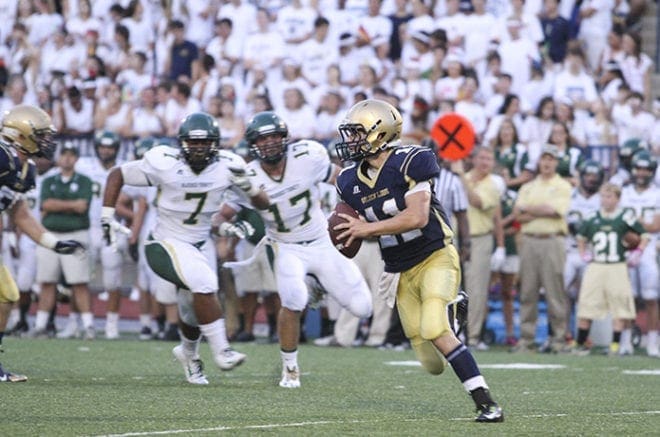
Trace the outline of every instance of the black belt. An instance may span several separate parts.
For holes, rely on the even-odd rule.
[[[531,238],[542,239],[547,239],[559,236],[562,236],[562,234],[558,233],[540,234],[542,233],[524,233],[524,235]]]

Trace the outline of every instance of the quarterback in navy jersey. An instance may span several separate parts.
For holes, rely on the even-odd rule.
[[[452,233],[433,194],[432,180],[440,173],[437,162],[431,151],[416,146],[399,146],[402,121],[400,113],[391,104],[378,100],[366,100],[357,103],[350,109],[338,129],[342,139],[336,146],[337,154],[342,161],[353,161],[353,165],[343,170],[337,178],[338,193],[342,200],[358,211],[364,219],[358,219],[345,214],[339,214],[347,221],[335,226],[334,230],[341,231],[337,237],[350,245],[354,239],[378,238],[386,268],[381,281],[381,288],[395,295],[397,308],[405,334],[423,367],[434,376],[443,372],[447,360],[475,403],[478,414],[476,422],[503,422],[503,411],[492,398],[488,387],[470,351],[458,339],[453,329],[459,301],[465,297],[459,290],[461,273],[458,253],[451,242]]]
[[[370,222],[384,220],[395,216],[406,208],[406,194],[419,183],[428,184],[439,174],[439,168],[431,150],[417,146],[394,146],[387,160],[373,179],[368,176],[369,169],[364,164],[351,166],[341,172],[337,180],[337,188],[341,198]],[[431,200],[427,224],[423,228],[392,235],[380,235],[378,238],[387,272],[400,272],[408,269],[422,261],[434,252],[450,243],[453,235],[444,212],[435,196],[431,196]]]

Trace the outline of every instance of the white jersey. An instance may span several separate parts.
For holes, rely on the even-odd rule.
[[[600,196],[598,192],[589,197],[585,197],[578,188],[574,188],[571,194],[571,198],[569,208],[567,215],[567,220],[570,229],[574,229],[577,231],[582,222],[583,222],[600,209]],[[568,250],[575,249],[577,245],[575,237],[572,231],[568,238],[566,238],[566,246]]]
[[[76,163],[75,171],[85,175],[92,180],[92,197],[89,210],[90,224],[91,227],[100,227],[102,203],[107,178],[113,167],[105,168],[97,157],[80,157]],[[119,160],[115,165],[120,165]]]
[[[621,207],[625,210],[630,210],[634,212],[634,217],[643,224],[648,224],[653,222],[655,216],[660,213],[660,189],[652,186],[641,192],[637,191],[632,183],[622,188],[621,203]],[[655,247],[655,242],[658,234],[651,234],[651,239],[649,246]]]
[[[230,180],[229,166],[236,168],[245,168],[245,163],[242,158],[235,154],[224,150],[218,152],[218,158],[198,174],[193,172],[181,156],[178,149],[165,146],[158,146],[148,151],[142,160],[124,164],[122,170],[126,184],[131,184],[135,180],[134,171],[141,173],[146,180],[146,184],[157,187],[160,191],[157,208],[157,222],[152,235],[158,240],[170,238],[193,244],[207,240],[210,234],[212,215],[218,211],[227,191],[231,189],[235,193],[241,195],[238,189],[234,190]]]
[[[319,183],[324,182],[331,176],[332,166],[326,150],[319,142],[307,140],[302,140],[289,145],[286,154],[286,163],[283,176],[278,180],[271,178],[262,168],[258,160],[250,162],[247,167],[255,172],[248,172],[253,179],[253,184],[260,187],[267,193],[270,200],[270,206],[261,213],[265,223],[267,236],[276,241],[287,243],[295,243],[315,240],[327,236],[327,222],[320,204],[320,196]]]

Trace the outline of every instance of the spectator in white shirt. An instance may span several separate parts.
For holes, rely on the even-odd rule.
[[[287,124],[289,131],[289,136],[292,141],[309,138],[314,138],[315,134],[315,113],[311,107],[306,103],[303,93],[300,88],[289,88],[284,91],[284,102],[282,107],[277,109],[277,112]]]
[[[393,29],[392,22],[385,16],[380,13],[381,4],[381,0],[368,0],[368,11],[367,15],[358,18],[357,27],[355,31],[357,52],[358,51],[363,59],[368,59],[374,56],[379,49],[387,54],[389,51],[389,43]]]
[[[588,112],[591,107],[598,98],[598,93],[593,79],[590,75],[586,73],[584,66],[584,55],[581,49],[577,48],[573,48],[568,51],[564,64],[564,70],[558,74],[555,79],[554,97],[556,101],[570,100],[574,109],[576,120],[579,122],[585,121],[588,116]]]
[[[218,12],[217,19],[228,18],[232,21],[234,31],[239,40],[244,40],[250,34],[259,30],[257,8],[248,1],[240,0],[231,0],[231,1],[223,3]],[[264,9],[265,14],[270,18],[270,12]]]
[[[302,76],[313,88],[326,81],[326,72],[329,65],[334,64],[338,61],[338,42],[329,40],[329,21],[325,18],[319,15],[314,22],[314,31],[312,37],[300,44],[298,58],[301,64],[301,72]]]
[[[550,135],[554,121],[555,105],[553,98],[550,96],[546,96],[541,99],[534,114],[529,115],[525,118],[520,134],[520,141],[526,144],[537,143],[542,144],[546,142]]]
[[[215,17],[217,13],[219,5],[215,1],[209,0],[186,0],[186,8],[188,12],[188,21],[186,29],[186,39],[193,42],[201,49],[205,49],[211,38]]]
[[[191,96],[191,90],[189,85],[180,81],[174,84],[171,89],[171,97],[167,102],[164,112],[164,120],[166,124],[166,131],[168,136],[176,136],[182,119],[192,113],[201,111],[201,105],[199,101]]]
[[[614,6],[614,0],[585,0],[581,2],[579,14],[580,18],[579,39],[584,47],[588,66],[591,71],[596,71],[603,52],[607,43],[607,36],[612,26],[612,22],[611,13]]]
[[[642,52],[642,40],[640,34],[633,32],[627,32],[623,37],[623,48],[626,55],[621,65],[623,75],[631,90],[641,93],[645,102],[651,102],[651,77],[653,62],[649,56]]]
[[[243,66],[248,71],[258,64],[269,70],[277,68],[286,54],[284,41],[279,33],[271,29],[271,25],[269,13],[264,9],[259,9],[256,14],[256,18],[258,30],[246,37],[243,54]]]
[[[516,132],[521,132],[522,128],[523,122],[520,112],[520,100],[518,96],[514,94],[507,94],[499,110],[497,115],[490,119],[484,138],[483,144],[487,145],[492,147],[494,141],[500,129],[502,122],[507,119],[512,121],[516,128]]]
[[[641,93],[633,91],[628,97],[623,111],[619,113],[614,121],[617,127],[619,144],[621,145],[631,138],[637,138],[650,144],[655,121],[655,117],[650,113],[644,110],[643,103],[644,99]]]
[[[546,73],[540,63],[534,62],[531,67],[531,76],[529,82],[523,85],[522,92],[520,96],[521,100],[521,109],[524,114],[529,114],[535,111],[542,99],[546,96],[551,96],[553,93],[553,82],[554,77],[552,73]]]
[[[530,68],[533,62],[538,62],[541,60],[539,51],[535,42],[526,36],[521,35],[522,22],[516,19],[506,21],[510,39],[499,44],[498,52],[502,61],[502,71],[511,74],[512,78],[512,92],[519,95],[522,90],[523,85],[529,81],[530,75]]]
[[[278,11],[275,25],[278,32],[283,38],[289,52],[297,50],[299,45],[307,40],[311,37],[314,30],[314,22],[317,17],[317,13],[313,8],[303,5],[302,0],[291,0],[287,5],[283,7]]]
[[[611,61],[603,66],[601,77],[598,78],[597,84],[600,90],[600,95],[608,108],[611,108],[617,97],[619,87],[623,82],[623,75],[619,64],[615,61]]]
[[[460,0],[446,0],[446,14],[437,18],[435,25],[436,28],[443,29],[446,33],[449,47],[462,47],[465,36],[468,30],[468,25],[465,14],[460,12]]]
[[[64,20],[62,16],[57,13],[54,8],[54,2],[47,0],[37,0],[33,3],[37,11],[28,17],[25,23],[29,31],[29,40],[31,44],[41,47],[46,40],[54,33],[55,33],[64,26]],[[7,18],[3,17],[3,21]]]
[[[436,81],[434,92],[435,101],[450,100],[456,101],[458,96],[458,92],[465,79],[463,72],[463,66],[459,57],[454,54],[450,54],[445,57],[446,69],[446,76]]]
[[[321,98],[321,102],[316,116],[315,139],[320,142],[327,145],[337,136],[337,127],[344,117],[343,107],[344,109],[344,99],[340,91],[332,90],[328,90]]]
[[[477,138],[482,138],[485,132],[487,120],[483,105],[475,101],[475,95],[478,90],[478,82],[474,76],[467,76],[464,81],[460,89],[459,94],[460,97],[455,106],[456,112],[466,117],[472,124]]]

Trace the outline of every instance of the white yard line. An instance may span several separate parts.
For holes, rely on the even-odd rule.
[[[203,433],[225,431],[235,431],[255,429],[269,429],[295,427],[302,427],[320,425],[344,424],[349,423],[368,423],[374,421],[350,420],[342,420],[340,421],[316,421],[257,425],[235,426],[222,426],[205,428],[187,429],[177,429],[157,431],[134,432],[130,433],[104,435],[95,437],[125,437],[148,436],[182,434]],[[580,413],[580,417],[589,416],[630,416],[653,415],[660,415],[660,410],[651,410],[653,411],[621,412],[596,413],[588,414]],[[511,416],[517,419],[553,418],[558,417],[566,417],[572,415],[567,413],[558,413],[554,414],[538,414],[516,415]],[[447,420],[451,421],[473,421],[475,417],[466,417],[462,418],[453,418]],[[437,419],[404,419],[405,422],[428,421]]]

